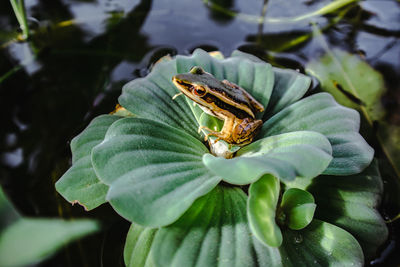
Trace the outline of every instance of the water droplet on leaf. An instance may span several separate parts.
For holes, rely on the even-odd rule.
[[[302,235],[300,234],[298,234],[294,236],[293,240],[295,244],[299,244],[302,243],[303,239]]]

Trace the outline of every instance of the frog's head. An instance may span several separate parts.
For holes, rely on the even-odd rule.
[[[196,66],[191,68],[191,69],[188,73],[180,74],[173,76],[172,80],[175,85],[181,92],[192,100],[199,104],[203,106],[209,106],[210,99],[206,97],[207,94],[210,90],[210,84],[217,84],[219,81],[215,77],[210,74],[206,72],[199,66]]]
[[[224,113],[226,118],[226,111],[231,114],[227,116],[236,117],[242,119],[248,117],[255,119],[254,110],[262,111],[263,107],[250,95],[238,86],[226,80],[220,81],[211,74],[203,70],[201,67],[195,66],[187,73],[175,75],[172,79],[176,87],[186,96],[202,107],[206,112],[215,116]],[[258,105],[253,106],[254,102]]]

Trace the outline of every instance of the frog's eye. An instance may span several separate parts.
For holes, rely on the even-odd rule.
[[[201,97],[205,95],[206,94],[206,90],[199,88],[194,88],[193,93],[196,95]]]

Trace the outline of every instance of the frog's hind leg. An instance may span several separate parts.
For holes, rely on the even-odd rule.
[[[252,141],[256,135],[257,135],[261,128],[263,123],[261,120],[253,120],[249,118],[247,118],[235,125],[232,138],[238,144],[244,145],[252,142]]]

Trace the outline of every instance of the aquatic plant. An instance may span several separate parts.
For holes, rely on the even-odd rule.
[[[25,7],[24,0],[10,0],[15,16],[16,17],[21,29],[22,33],[21,39],[25,40],[30,36],[30,32],[29,30]]]
[[[298,266],[321,265],[361,266],[365,260],[374,256],[378,247],[387,239],[387,229],[377,209],[382,192],[382,183],[377,165],[373,160],[373,150],[358,132],[360,122],[358,111],[339,105],[329,93],[317,93],[304,97],[310,85],[310,78],[293,70],[275,68],[253,56],[237,51],[225,60],[219,53],[214,56],[197,49],[192,56],[179,56],[167,58],[156,65],[148,76],[133,81],[124,86],[119,102],[122,107],[112,114],[102,115],[94,119],[83,132],[71,141],[72,165],[56,184],[56,188],[69,202],[82,204],[88,211],[107,202],[122,216],[133,223],[127,237],[124,254],[125,263],[129,266]],[[199,124],[215,130],[221,127],[221,122],[205,113],[184,96],[172,99],[178,92],[171,80],[174,75],[187,72],[192,66],[200,66],[220,80],[226,79],[244,88],[267,108],[256,116],[265,123],[253,143],[242,147],[230,146],[219,141],[234,157],[230,159],[215,156],[203,141],[204,133],[197,133]],[[216,138],[210,138],[209,144],[213,144]]]
[[[4,193],[0,186],[0,266],[30,266],[49,258],[64,246],[71,242],[90,234],[94,233],[100,229],[99,225],[96,221],[85,219],[81,219],[70,221],[52,218],[34,218],[21,215],[13,206]]]

